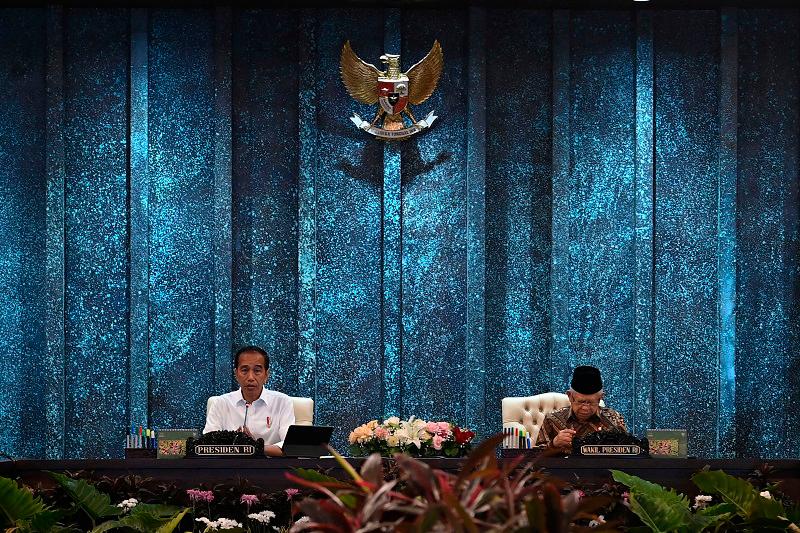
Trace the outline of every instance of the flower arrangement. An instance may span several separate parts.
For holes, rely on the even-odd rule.
[[[449,422],[426,421],[412,416],[407,421],[394,416],[379,424],[377,420],[373,420],[354,429],[349,435],[350,453],[356,456],[378,453],[383,456],[389,457],[397,453],[403,453],[416,457],[432,457],[436,456],[461,457],[469,453],[475,433]]]

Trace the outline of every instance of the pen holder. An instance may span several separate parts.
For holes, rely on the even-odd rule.
[[[125,448],[125,458],[128,459],[153,458],[157,458],[157,450],[154,448]]]

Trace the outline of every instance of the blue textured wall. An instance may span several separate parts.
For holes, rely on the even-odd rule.
[[[118,457],[126,425],[201,426],[206,396],[231,389],[231,347],[259,343],[273,354],[273,387],[316,399],[316,421],[336,426],[339,445],[354,425],[391,414],[454,419],[487,434],[500,428],[500,398],[564,389],[574,364],[593,363],[604,371],[608,399],[640,434],[648,427],[687,427],[691,453],[703,456],[800,456],[800,279],[800,185],[798,163],[800,17],[797,10],[577,11],[507,9],[105,10],[55,8],[0,11],[0,422],[0,449],[20,457]],[[414,111],[439,115],[432,129],[403,143],[382,143],[354,129],[347,116],[374,112],[349,98],[338,76],[339,53],[346,38],[364,60],[377,63],[382,52],[402,52],[405,69],[441,40],[446,64],[437,92]]]

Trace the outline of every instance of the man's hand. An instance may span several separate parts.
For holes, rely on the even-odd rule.
[[[571,448],[573,438],[577,431],[567,428],[567,429],[561,430],[553,440],[552,442],[555,447],[562,448]]]
[[[264,450],[265,455],[272,457],[284,456],[281,448],[276,445],[265,445]]]

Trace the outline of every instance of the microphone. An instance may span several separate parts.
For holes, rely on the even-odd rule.
[[[247,427],[247,420],[249,409],[250,404],[246,402],[245,407],[245,413],[243,425],[243,429]]]

